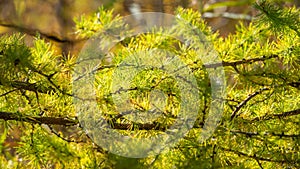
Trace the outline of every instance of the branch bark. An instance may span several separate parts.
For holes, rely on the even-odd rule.
[[[72,39],[65,37],[61,37],[57,35],[53,35],[40,31],[42,30],[35,29],[31,29],[27,27],[19,25],[17,25],[13,23],[5,23],[4,21],[0,21],[0,26],[6,27],[8,28],[12,28],[24,33],[25,33],[32,36],[37,36],[35,35],[40,34],[43,38],[47,39],[60,43],[75,43],[80,42],[86,40],[84,39]]]
[[[225,66],[232,66],[234,67],[238,65],[250,63],[261,61],[270,60],[268,59],[278,58],[278,55],[272,55],[267,57],[265,56],[255,58],[239,60],[238,61],[230,62],[223,61],[218,63],[208,64],[204,64],[205,68],[215,68]]]
[[[32,123],[33,124],[38,124],[57,125],[70,126],[79,125],[79,121],[76,119],[71,119],[63,117],[45,117],[35,116],[23,115],[23,114],[19,112],[15,113],[9,112],[0,111],[0,119],[2,119],[6,121],[12,120],[16,121]],[[137,127],[142,130],[163,130],[163,129],[160,125],[155,123],[147,124],[126,124],[118,123],[114,123],[110,126],[114,129],[124,130],[128,130],[132,128],[133,127]]]
[[[79,125],[79,127],[81,127],[79,121],[76,119],[72,119],[64,117],[49,117],[33,116],[25,115],[19,112],[15,113],[9,112],[0,111],[0,119],[7,121],[11,120],[15,121],[32,123],[33,124],[40,124],[53,125],[72,126]],[[135,124],[127,123],[118,123],[114,120],[112,123],[108,121],[109,122],[112,129],[123,130],[131,130],[136,128],[140,130],[154,130],[165,131],[167,128],[167,126],[164,126],[158,123],[133,123]],[[193,127],[198,128],[204,125],[202,124],[195,124]]]
[[[242,156],[256,160],[271,162],[282,163],[289,163],[286,160],[276,159],[267,158],[258,156],[255,154],[253,155],[242,152],[235,150],[231,149],[218,146],[218,148],[224,151],[231,152],[240,156]]]
[[[300,109],[296,109],[294,110],[285,112],[278,114],[269,114],[261,117],[257,117],[251,120],[253,122],[265,120],[280,119],[291,116],[298,115],[300,114]]]
[[[265,87],[263,88],[262,88],[259,90],[251,94],[244,100],[239,104],[233,112],[231,116],[231,120],[237,116],[239,115],[237,114],[241,108],[247,104],[247,102],[248,102],[253,98],[259,94],[260,94],[264,91],[268,90],[270,89]]]
[[[36,124],[41,124],[56,125],[73,126],[79,124],[78,120],[74,120],[66,118],[54,117],[45,117],[33,116],[23,115],[20,113],[16,113],[6,112],[0,111],[0,119],[6,120],[7,121],[11,120],[18,121],[26,122]]]

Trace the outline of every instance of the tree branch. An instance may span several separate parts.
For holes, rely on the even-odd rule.
[[[234,111],[233,112],[231,116],[231,120],[237,116],[239,115],[237,114],[241,108],[247,104],[247,102],[248,102],[253,98],[264,91],[268,90],[270,89],[265,87],[263,88],[262,88],[259,90],[251,94],[244,100],[239,104],[238,105]]]
[[[73,126],[78,125],[80,124],[78,120],[76,119],[73,120],[68,118],[62,117],[45,117],[35,116],[23,115],[22,113],[18,112],[17,113],[7,112],[0,111],[0,119],[7,121],[11,120],[15,121],[26,122],[34,124],[58,125],[67,126]],[[113,129],[120,130],[131,130],[137,128],[135,129],[144,130],[151,130],[164,131],[166,130],[168,126],[165,126],[155,122],[153,123],[116,123],[114,119],[112,123],[108,119],[107,123],[110,123],[110,127]],[[195,124],[193,127],[198,128],[204,125],[202,124]]]
[[[300,134],[286,134],[283,132],[279,133],[271,132],[258,133],[260,132],[249,132],[238,130],[229,130],[231,133],[236,134],[240,134],[245,135],[249,137],[258,136],[273,136],[283,138],[283,137],[286,138],[299,138],[300,136]]]
[[[296,81],[298,82],[292,82],[288,83],[288,85],[298,89],[300,89],[300,81]]]
[[[17,89],[13,89],[13,90],[6,92],[2,94],[0,94],[0,98],[1,97],[5,96],[13,92],[17,91]],[[0,83],[1,83],[1,82],[0,81]]]
[[[79,124],[78,120],[74,120],[66,118],[61,117],[45,117],[33,116],[23,115],[20,113],[19,112],[17,113],[6,112],[0,111],[0,119],[6,120],[6,121],[10,120],[26,122],[36,124],[41,124],[56,125],[73,126]]]
[[[23,122],[26,122],[34,124],[39,124],[56,125],[71,126],[78,125],[79,123],[78,119],[74,120],[68,118],[60,117],[46,117],[34,116],[24,115],[19,112],[15,113],[10,112],[6,112],[0,111],[0,119],[6,120],[7,121],[11,120]],[[155,123],[143,124],[135,123],[137,124],[121,123],[115,123],[115,122],[110,126],[114,129],[124,130],[128,130],[132,128],[137,127],[141,130],[163,130],[163,127],[160,125]]]
[[[254,17],[253,17],[249,15],[243,14],[233,13],[225,12],[218,14],[219,13],[206,12],[201,15],[205,18],[216,18],[221,17],[230,19],[243,20],[249,20],[249,21],[253,20]]]
[[[34,83],[25,82],[19,81],[11,81],[13,82],[9,82],[10,86],[19,90],[26,90],[36,92],[47,94],[50,92],[55,91],[55,89],[51,87],[45,88],[44,88],[40,86],[38,86]],[[6,95],[16,90],[12,90],[11,92],[7,92],[7,93],[1,95],[0,98],[2,95]],[[2,84],[0,81],[0,85],[3,85],[5,84]]]
[[[257,58],[245,59],[232,62],[228,62],[224,61],[218,63],[208,64],[204,64],[205,68],[215,68],[225,66],[232,66],[234,67],[238,65],[250,63],[261,61],[270,60],[268,59],[278,58],[278,55],[272,55],[267,57],[265,56],[259,57]]]
[[[280,160],[268,158],[260,157],[255,154],[253,155],[242,152],[235,150],[218,146],[221,150],[229,152],[231,152],[240,156],[245,156],[243,157],[251,158],[255,160],[264,161],[270,162],[285,163],[289,163],[285,160]]]
[[[65,37],[59,37],[59,35],[53,35],[40,31],[42,30],[34,29],[30,29],[30,28],[19,25],[18,25],[11,23],[4,23],[4,21],[0,21],[0,26],[11,28],[15,29],[19,31],[27,34],[33,36],[37,36],[35,35],[40,34],[43,38],[47,39],[60,43],[75,43],[80,42],[86,40],[84,39],[72,39]]]
[[[50,92],[55,91],[55,89],[51,87],[44,88],[35,84],[35,83],[24,82],[18,81],[13,81],[15,82],[11,82],[12,87],[19,89],[27,90],[29,91],[38,92],[42,93],[47,94]]]
[[[296,109],[296,110],[289,111],[278,114],[269,114],[261,117],[257,117],[251,120],[252,122],[264,120],[280,119],[290,116],[299,115],[300,113],[300,109]]]

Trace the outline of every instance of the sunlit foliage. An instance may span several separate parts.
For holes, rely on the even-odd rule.
[[[175,15],[190,23],[196,31],[202,32],[210,42],[222,60],[220,63],[205,65],[195,57],[198,53],[193,48],[175,39],[163,36],[163,32],[138,35],[124,39],[111,51],[108,61],[100,64],[96,71],[95,85],[99,110],[112,127],[126,135],[133,137],[149,137],[163,132],[178,115],[181,97],[178,90],[178,85],[173,77],[158,69],[146,68],[133,79],[130,89],[112,93],[110,89],[113,73],[123,60],[135,53],[156,48],[167,49],[177,54],[193,73],[196,78],[200,101],[198,116],[193,128],[176,146],[158,155],[140,159],[125,158],[110,153],[93,143],[92,139],[84,132],[79,123],[73,105],[72,80],[71,74],[77,63],[76,56],[62,56],[55,54],[50,44],[37,36],[32,47],[26,46],[23,35],[1,36],[0,41],[0,113],[2,134],[0,138],[1,145],[0,168],[190,168],[300,168],[300,130],[299,126],[300,108],[300,39],[299,30],[300,26],[299,11],[296,7],[284,8],[263,0],[254,5],[260,13],[249,25],[238,24],[237,31],[225,38],[212,31],[201,18],[201,14],[189,9],[178,8]],[[209,110],[211,101],[211,88],[207,70],[223,66],[226,74],[227,88],[227,96],[220,99],[225,101],[223,117],[213,135],[201,144],[197,139]],[[162,116],[158,117],[154,123],[133,123],[119,115],[111,96],[120,92],[128,92],[135,109],[141,111],[150,109],[150,92],[155,89],[161,90],[167,97]],[[103,33],[116,32],[125,27],[121,16],[115,16],[112,11],[100,8],[95,14],[76,19],[76,33],[82,38],[91,38]],[[186,31],[179,21],[174,29],[186,33],[182,36],[190,36]],[[14,140],[16,152],[12,152],[9,140]],[[120,37],[127,33],[123,32]]]

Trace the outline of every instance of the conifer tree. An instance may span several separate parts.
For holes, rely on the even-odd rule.
[[[96,91],[98,107],[108,124],[123,134],[132,137],[148,137],[157,135],[165,131],[178,115],[178,107],[181,98],[177,82],[161,70],[148,68],[138,74],[133,80],[130,88],[112,92],[110,88],[112,75],[124,59],[131,56],[133,51],[137,52],[154,48],[167,49],[178,55],[196,77],[197,87],[201,94],[197,118],[190,131],[173,147],[160,154],[143,158],[128,158],[116,155],[97,145],[82,127],[87,124],[79,123],[78,114],[75,110],[72,75],[80,61],[77,56],[62,56],[55,53],[51,44],[37,36],[33,46],[26,45],[22,34],[9,35],[0,37],[0,100],[1,148],[0,163],[1,168],[191,168],[300,168],[300,135],[299,131],[300,103],[300,10],[295,7],[284,7],[266,0],[261,0],[253,5],[260,13],[249,25],[239,24],[235,32],[226,37],[221,37],[205,23],[198,12],[190,9],[178,8],[175,12],[184,22],[179,21],[174,30],[185,32],[184,23],[188,22],[195,30],[203,33],[213,46],[222,61],[212,64],[204,64],[195,57],[197,51],[188,45],[161,34],[143,34],[123,39],[111,53],[111,60],[100,64],[93,70],[95,74],[94,86],[100,86]],[[149,93],[154,89],[159,89],[167,96],[168,101],[162,115],[153,123],[132,122],[123,118],[116,109],[113,100],[114,95],[123,92],[130,94],[132,103],[137,110],[149,109]],[[203,142],[196,140],[202,129],[212,101],[210,80],[207,71],[220,68],[224,68],[226,77],[226,96],[217,99],[224,101],[224,108],[222,117],[212,136]],[[112,10],[99,9],[95,14],[76,19],[76,33],[82,38],[92,38],[102,33],[113,32],[125,27],[121,16],[114,15]],[[193,36],[187,31],[183,35],[193,40]]]

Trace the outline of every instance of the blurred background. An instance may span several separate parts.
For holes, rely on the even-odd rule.
[[[83,0],[0,0],[0,34],[10,34],[14,32],[22,32],[28,35],[26,39],[29,45],[32,43],[32,39],[38,33],[44,38],[52,42],[57,52],[65,55],[68,54],[76,54],[80,51],[81,47],[84,43],[84,41],[78,39],[74,32],[76,32],[74,28],[75,24],[73,20],[81,15],[88,15],[96,11],[101,5],[108,9],[114,8],[115,14],[128,15],[135,11],[148,12],[162,12],[172,14],[177,6],[181,6],[187,8],[192,8],[202,13],[202,16],[213,29],[215,31],[219,31],[221,36],[227,36],[229,33],[234,32],[236,24],[240,22],[247,24],[256,14],[251,4],[255,2],[255,0]],[[278,0],[278,3],[289,6],[294,5],[299,6],[300,2],[299,0]]]

